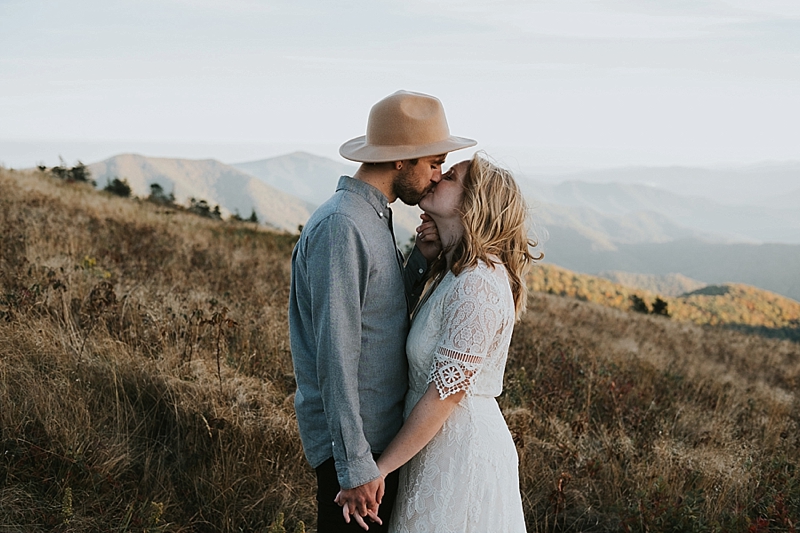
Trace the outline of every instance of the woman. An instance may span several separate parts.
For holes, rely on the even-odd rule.
[[[432,266],[430,287],[415,312],[406,347],[409,363],[409,391],[406,397],[405,424],[377,462],[383,477],[402,466],[399,491],[390,529],[395,532],[524,532],[525,527],[518,480],[518,459],[514,443],[495,399],[502,391],[503,374],[514,323],[525,309],[526,291],[524,273],[533,260],[526,228],[526,205],[519,189],[510,174],[477,154],[470,160],[455,164],[436,187],[421,200],[419,206],[435,221],[444,249],[437,263]]]

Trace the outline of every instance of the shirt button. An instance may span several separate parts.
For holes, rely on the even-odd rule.
[[[380,212],[379,215],[382,219],[384,215],[383,212]]]
[[[423,274],[424,273],[424,269],[421,268],[418,270],[419,274]]]

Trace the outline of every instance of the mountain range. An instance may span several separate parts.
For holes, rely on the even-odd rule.
[[[683,196],[697,196],[706,198],[725,205],[757,205],[775,208],[798,208],[800,196],[800,160],[776,163],[760,163],[737,168],[710,168],[679,166],[657,167],[638,166],[553,173],[533,169],[521,172],[529,179],[542,183],[556,184],[566,182],[634,184],[648,185]]]
[[[609,270],[660,275],[676,273],[710,284],[734,282],[756,286],[800,301],[800,245],[778,244],[717,243],[691,238],[658,243],[619,244],[615,250],[597,250],[592,248],[592,243],[572,229],[564,227],[550,227],[550,238],[544,248],[548,262],[583,273],[594,274]]]
[[[723,204],[711,197],[678,194],[663,188],[635,183],[598,183],[579,181],[566,181],[555,185],[523,178],[522,185],[528,196],[542,203],[574,208],[589,208],[593,211],[612,216],[624,216],[635,215],[641,218],[646,213],[653,213],[668,218],[671,223],[695,231],[696,235],[731,241],[748,242],[776,242],[800,244],[800,201],[782,207],[760,205],[756,203],[733,205]],[[800,190],[793,193],[800,199]],[[791,191],[786,194],[791,199]]]
[[[339,176],[345,175],[352,176],[357,169],[357,165],[340,163],[324,157],[302,152],[294,152],[284,156],[240,163],[230,165],[257,178],[266,184],[283,191],[317,206],[321,204],[331,196],[335,190]]]
[[[680,274],[703,284],[733,282],[750,284],[800,300],[800,202],[789,201],[800,192],[793,189],[800,180],[800,164],[781,167],[755,167],[731,173],[701,169],[624,169],[575,173],[559,183],[551,183],[555,176],[519,175],[520,185],[529,200],[536,236],[546,262],[589,274],[613,271],[660,276]],[[292,232],[305,222],[312,211],[334,192],[339,175],[352,175],[356,166],[297,151],[284,156],[227,165],[218,161],[153,158],[130,154],[116,156],[88,167],[101,188],[112,177],[126,178],[137,195],[146,197],[153,182],[174,193],[181,204],[193,197],[220,205],[224,213],[239,213],[245,217],[254,209],[261,220],[274,227]],[[409,240],[419,222],[419,209],[394,202],[396,239],[401,245]],[[742,185],[742,191],[725,189],[715,196],[711,187],[728,178],[732,189]],[[763,185],[756,195],[751,184],[755,171],[763,172]],[[763,205],[779,192],[784,200],[780,207]],[[627,282],[652,283],[632,276]],[[752,194],[751,203],[733,204],[746,200],[748,194]],[[633,183],[638,171],[640,180],[650,184]]]
[[[303,152],[294,152],[284,156],[234,164],[232,166],[256,177],[264,182],[317,206],[321,204],[335,192],[339,177],[343,175],[352,176],[357,169],[356,164],[344,164],[319,156]],[[419,217],[421,210],[414,206],[409,206],[397,201],[391,206],[393,217],[396,239],[401,244],[409,240],[415,234],[415,229],[420,223]]]
[[[122,154],[87,166],[100,188],[115,177],[127,180],[135,195],[146,198],[150,193],[150,185],[156,183],[166,192],[173,192],[178,203],[185,204],[192,198],[207,200],[210,205],[218,204],[224,214],[238,213],[246,218],[253,209],[260,220],[270,226],[292,232],[305,223],[314,209],[334,193],[340,175],[353,175],[357,167],[339,163],[323,157],[300,152],[279,157],[230,165],[212,159],[200,160],[148,157],[135,154]],[[395,202],[392,206],[396,239],[402,244],[411,238],[420,222],[418,208]]]
[[[273,227],[289,231],[296,231],[298,226],[304,224],[314,209],[315,205],[272,186],[238,169],[215,160],[194,160],[147,157],[135,154],[122,154],[87,166],[99,187],[105,186],[107,181],[117,177],[126,179],[135,195],[143,197],[149,196],[151,184],[159,184],[166,193],[173,192],[178,203],[186,204],[190,197],[220,205],[222,213],[229,214],[238,213],[246,217],[254,210],[260,220]]]

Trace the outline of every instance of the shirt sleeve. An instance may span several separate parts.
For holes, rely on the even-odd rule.
[[[476,379],[496,344],[503,322],[499,306],[500,298],[488,277],[475,270],[468,270],[458,276],[450,294],[445,297],[441,337],[435,351],[427,383],[434,383],[441,399],[461,391],[471,394]]]
[[[324,412],[332,439],[333,456],[340,485],[347,490],[378,478],[380,474],[371,452],[371,448],[364,434],[358,390],[358,372],[361,353],[361,313],[370,267],[367,245],[355,224],[349,217],[337,213],[323,220],[309,237],[307,245],[307,262],[309,273],[313,325],[317,354],[317,372]]]

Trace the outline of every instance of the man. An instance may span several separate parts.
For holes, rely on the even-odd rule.
[[[341,156],[362,164],[353,177],[341,176],[335,195],[321,206],[308,221],[293,252],[289,317],[292,354],[297,384],[295,404],[305,455],[317,474],[318,532],[358,531],[369,511],[377,511],[381,524],[372,524],[372,530],[385,531],[397,489],[397,475],[382,480],[374,458],[383,451],[402,425],[403,400],[408,386],[405,347],[410,311],[429,262],[437,256],[441,247],[433,223],[425,220],[418,230],[415,249],[404,262],[396,247],[390,206],[397,198],[413,206],[441,179],[441,168],[448,152],[477,144],[473,140],[451,136],[440,100],[427,95],[400,90],[377,103],[370,111],[366,135],[348,141],[340,147]],[[339,501],[355,511],[354,520],[346,519],[334,499],[341,489]]]

